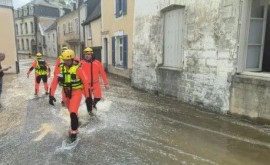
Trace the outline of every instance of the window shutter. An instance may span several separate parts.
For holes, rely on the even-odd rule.
[[[120,15],[119,10],[119,3],[120,1],[119,0],[115,0],[115,11],[116,9],[115,15],[117,19]]]
[[[112,37],[112,65],[115,66],[115,37]]]
[[[127,13],[127,0],[123,0],[123,4],[121,5],[123,5],[122,10],[123,8],[123,15],[126,15]]]
[[[123,37],[123,68],[127,69],[128,67],[127,68],[128,60],[128,37],[129,36],[125,35]]]

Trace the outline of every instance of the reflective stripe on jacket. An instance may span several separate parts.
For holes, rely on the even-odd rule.
[[[47,66],[45,65],[47,65],[45,60],[41,59],[40,60],[36,60],[36,62],[35,73],[39,75],[47,75]]]
[[[62,86],[64,88],[81,89],[83,88],[83,86],[81,80],[82,79],[79,79],[76,75],[77,70],[79,67],[79,65],[73,65],[68,69],[70,70],[67,70],[64,64],[60,64],[60,74],[59,72],[58,77],[63,81],[59,81],[61,87]]]

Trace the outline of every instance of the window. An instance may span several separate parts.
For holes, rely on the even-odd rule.
[[[183,31],[183,27],[184,17],[183,19],[184,13],[184,8],[178,8],[173,10],[165,11],[164,14],[164,33],[163,31],[164,37],[164,49],[163,66],[168,67],[178,68],[181,67],[182,55],[182,49]]]
[[[23,51],[24,49],[24,40],[22,38],[21,41],[22,47],[21,45]]]
[[[53,34],[53,42],[55,42],[55,34]]]
[[[29,8],[29,15],[33,15],[33,7],[31,5]]]
[[[243,4],[247,10],[243,10],[244,14],[245,14],[246,18],[242,18],[244,23],[241,29],[239,58],[237,71],[240,72],[245,71],[249,71],[270,72],[270,59],[269,55],[270,49],[270,9],[269,0],[250,0]]]
[[[28,33],[28,27],[26,22],[25,24],[25,29],[27,35]]]
[[[20,50],[20,43],[18,38],[17,41],[18,50]]]
[[[29,50],[29,41],[30,40],[26,39],[26,50]]]
[[[18,11],[16,9],[14,12],[14,17],[17,18],[18,16]]]
[[[92,39],[92,33],[91,29],[91,25],[90,23],[87,27],[89,28],[87,28],[88,30],[88,39]]]
[[[33,35],[34,31],[34,26],[32,21],[31,23],[31,32]]]
[[[127,0],[115,0],[115,17],[117,18],[127,14]]]
[[[27,16],[28,14],[28,8],[26,8],[28,7],[24,8],[24,16]]]
[[[114,66],[116,66],[121,67],[126,69],[127,68],[128,60],[127,62],[128,54],[128,39],[127,35],[122,35],[124,36],[116,36],[112,38],[112,62]]]
[[[63,24],[63,32],[65,36],[66,33],[66,24]]]
[[[21,22],[20,27],[21,34],[23,34],[23,24]]]
[[[19,17],[23,16],[22,15],[22,10],[20,8],[18,12],[19,13]]]
[[[79,21],[77,17],[75,20],[75,31],[77,35],[79,32]]]
[[[68,24],[68,31],[69,33],[73,32],[73,25],[71,20]]]
[[[18,25],[16,23],[15,27],[16,31],[16,35],[18,35]]]

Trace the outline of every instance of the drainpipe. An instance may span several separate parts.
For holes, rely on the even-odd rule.
[[[38,44],[37,35],[37,31],[38,27],[37,29],[38,23],[38,21],[36,20],[38,20],[36,16],[34,16],[35,30],[36,46],[36,52],[32,52],[33,56],[34,55],[38,52]]]

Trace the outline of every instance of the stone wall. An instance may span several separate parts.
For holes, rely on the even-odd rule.
[[[146,2],[143,0],[136,0],[135,7],[134,43],[133,58],[132,83],[134,87],[146,90],[174,96],[182,101],[209,109],[219,111],[225,113],[229,110],[230,90],[232,75],[235,75],[238,48],[237,48],[239,28],[238,23],[240,8],[240,0],[212,0],[211,2],[204,0],[200,1],[194,0],[176,0],[172,1],[158,0],[149,0]],[[164,17],[161,10],[173,5],[179,5],[184,6],[185,10],[184,18],[185,18],[183,33],[184,33],[184,40],[183,45],[178,45],[183,48],[183,66],[176,71],[163,69],[163,27]]]
[[[245,75],[236,75],[234,78],[232,88],[230,112],[234,114],[236,114],[246,116],[253,118],[262,118],[270,120],[270,78],[262,77],[257,77]]]

